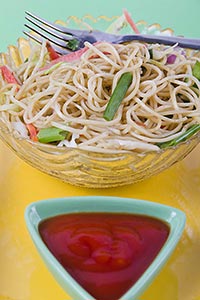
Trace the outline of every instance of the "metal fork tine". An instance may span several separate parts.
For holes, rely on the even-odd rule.
[[[58,26],[53,23],[52,23],[48,21],[46,21],[46,20],[31,13],[27,11],[25,13],[29,16],[43,24],[51,28],[61,32],[66,33],[66,32],[62,26]]]
[[[25,18],[40,30],[38,30],[28,25],[24,25],[40,36],[50,41],[54,44],[60,47],[67,48],[72,51],[83,48],[86,41],[90,43],[94,43],[98,41],[106,41],[112,43],[123,43],[131,41],[137,41],[151,43],[158,43],[168,45],[173,45],[178,44],[180,47],[200,50],[200,39],[189,39],[180,37],[159,35],[160,36],[143,34],[123,35],[118,35],[110,34],[100,31],[94,30],[90,31],[86,30],[72,30],[63,26],[57,25],[47,21],[31,13],[27,12],[25,13],[29,16]]]
[[[44,34],[42,37],[42,34],[37,32],[28,26],[25,26],[31,29],[34,33],[23,31],[25,35],[26,35],[30,38],[41,44],[43,44],[41,43],[45,40],[47,40],[54,44],[52,46],[56,52],[63,55],[66,54],[71,53],[71,51],[66,49],[66,42],[65,45],[62,47],[60,44],[60,43],[55,44],[52,40],[50,41],[50,39],[45,37]],[[37,34],[34,34],[35,33]]]
[[[42,44],[43,40],[42,38],[41,38],[37,35],[38,36],[34,35],[33,35],[29,32],[24,31],[22,32],[30,38],[41,44]]]
[[[81,31],[82,32],[84,31],[74,29],[70,29],[63,26],[59,24],[57,24],[47,21],[46,20],[31,13],[27,11],[25,13],[32,18],[45,25],[48,27],[60,32],[61,33],[71,35],[79,35]]]
[[[70,34],[70,36],[66,34],[61,33],[56,30],[55,30],[50,27],[45,26],[41,25],[41,23],[36,22],[38,21],[34,21],[28,17],[25,17],[26,19],[34,25],[47,33],[52,35],[58,38],[59,39],[66,41],[68,41],[73,38]],[[30,26],[25,24],[26,27],[30,28]]]
[[[34,32],[45,39],[46,39],[55,44],[59,46],[64,47],[66,48],[67,46],[66,42],[61,40],[58,37],[58,39],[44,33],[26,24],[25,25],[26,27],[30,29],[30,30]]]

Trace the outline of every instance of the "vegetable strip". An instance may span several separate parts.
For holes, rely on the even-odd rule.
[[[114,117],[116,112],[120,105],[132,81],[133,77],[132,73],[128,72],[127,72],[123,74],[122,75],[119,80],[109,101],[103,116],[107,121],[111,121]]]
[[[136,25],[130,15],[127,10],[124,9],[124,15],[126,20],[129,24],[135,33],[138,34],[140,33]]]
[[[46,45],[49,55],[49,56],[51,60],[58,59],[60,56],[53,48],[50,44],[51,43],[47,42]]]
[[[59,128],[53,127],[47,127],[49,128],[44,128],[40,129],[40,130],[37,135],[39,142],[44,143],[49,143],[59,141],[61,141],[65,139],[68,133],[68,132],[63,130]]]
[[[19,84],[19,83],[12,72],[5,66],[0,66],[0,69],[4,78],[7,83],[11,83],[20,85]]]
[[[193,76],[195,76],[199,81],[200,79],[200,62],[198,61],[197,61],[194,66],[192,70]]]
[[[37,130],[33,124],[26,124],[26,126],[28,130],[30,137],[31,140],[35,142],[39,141],[38,140],[37,135]]]
[[[200,131],[200,124],[196,124],[192,126],[181,135],[178,137],[170,141],[162,143],[159,143],[157,144],[161,149],[170,147],[175,146],[180,143],[186,140],[199,131]]]

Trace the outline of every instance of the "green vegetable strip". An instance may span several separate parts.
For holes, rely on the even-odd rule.
[[[195,65],[194,65],[192,70],[193,76],[195,76],[199,81],[200,79],[200,62],[198,61],[196,61]]]
[[[114,118],[115,114],[119,107],[132,81],[133,76],[132,73],[128,72],[127,72],[123,74],[122,75],[119,80],[108,103],[105,111],[103,116],[107,121],[111,121]]]
[[[70,50],[74,51],[74,50],[78,49],[79,43],[80,42],[76,39],[72,39],[67,42],[67,46]]]
[[[40,129],[40,130],[37,135],[39,142],[44,143],[49,143],[54,142],[61,141],[65,139],[68,133],[68,132],[63,130],[59,128],[54,127],[50,127],[48,128],[44,128]]]
[[[193,125],[181,135],[178,137],[170,141],[162,143],[159,143],[157,144],[161,149],[169,147],[175,146],[180,143],[186,140],[196,133],[200,130],[200,124],[197,124]]]
[[[43,73],[46,75],[47,75],[52,72],[60,66],[63,62],[58,62],[58,63],[53,65]]]

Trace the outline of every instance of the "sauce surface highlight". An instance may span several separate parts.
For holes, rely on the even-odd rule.
[[[47,246],[52,253],[72,277],[90,294],[96,299],[101,300],[118,300],[136,282],[152,262],[164,244],[169,234],[169,228],[167,224],[157,219],[145,216],[120,213],[75,213],[56,216],[43,221],[39,226],[40,235]]]

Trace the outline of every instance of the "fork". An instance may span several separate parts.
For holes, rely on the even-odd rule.
[[[200,50],[200,39],[193,39],[181,37],[171,36],[153,35],[139,34],[125,35],[111,34],[96,30],[82,30],[70,29],[66,27],[48,21],[27,11],[26,12],[26,20],[32,24],[24,24],[30,31],[24,31],[24,34],[38,42],[42,43],[44,39],[52,43],[55,51],[61,54],[66,54],[73,51],[83,48],[86,41],[93,43],[100,41],[106,41],[112,43],[122,43],[135,40],[143,42],[152,43],[158,43],[168,45],[176,45],[185,48]]]

